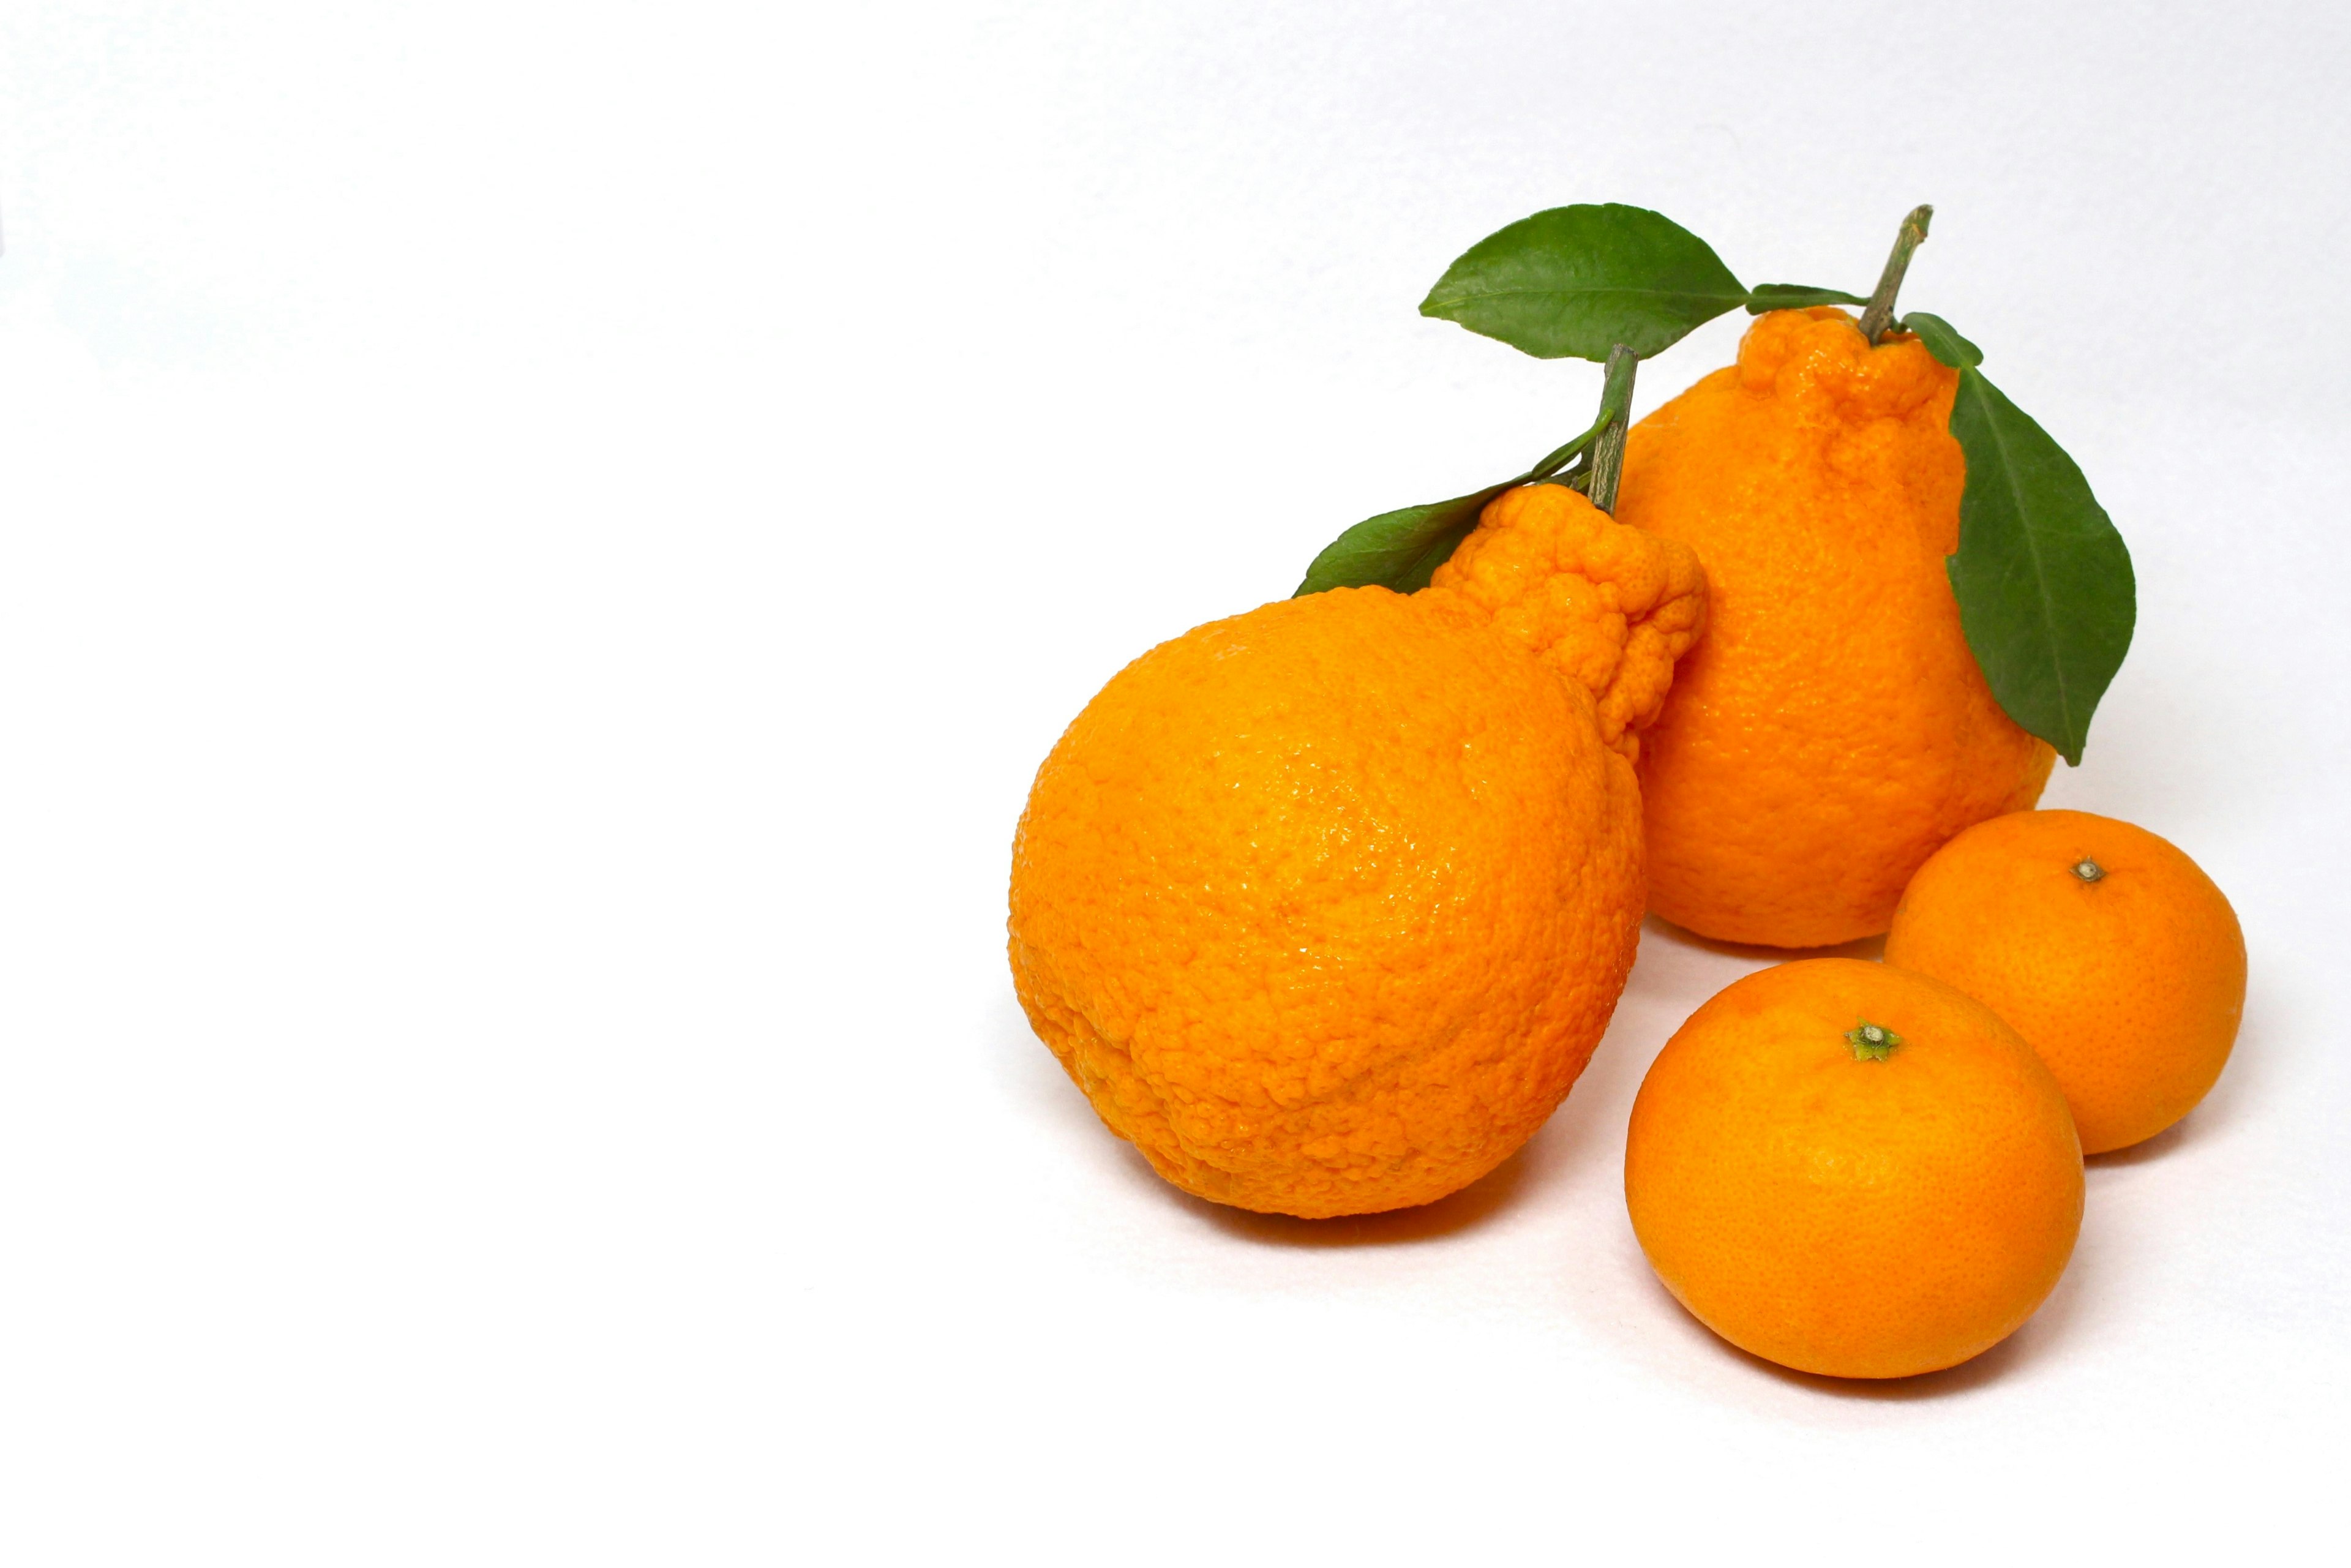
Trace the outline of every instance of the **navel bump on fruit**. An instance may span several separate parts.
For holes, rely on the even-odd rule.
[[[1779,966],[1738,981],[1697,1009],[1651,1066],[1632,1110],[1625,1166],[1626,1203],[1639,1243],[1663,1283],[1702,1323],[1743,1350],[1796,1370],[1841,1377],[1891,1378],[1939,1370],[1980,1354],[2022,1325],[2058,1282],[2077,1238],[2085,1195],[2080,1149],[2062,1091],[2027,1043],[1981,1003],[1930,977],[1873,962],[1821,958]]]
[[[2085,1152],[2097,1154],[2139,1143],[2175,1124],[2204,1099],[2230,1058],[2240,1024],[2247,981],[2246,950],[2239,923],[2225,895],[2187,855],[2151,831],[2079,810],[2045,810],[1999,817],[1959,834],[1924,864],[1903,897],[1886,940],[1886,960],[1940,978],[1984,1002],[2032,1043],[2066,1093]]]

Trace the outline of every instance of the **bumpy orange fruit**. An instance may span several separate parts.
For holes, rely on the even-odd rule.
[[[1507,490],[1485,507],[1479,526],[1432,578],[1433,594],[1457,593],[1472,602],[1496,630],[1531,651],[1562,676],[1593,695],[1604,741],[1632,759],[1640,756],[1640,733],[1656,722],[1675,679],[1678,663],[1699,641],[1707,622],[1708,581],[1696,551],[1612,519],[1578,492],[1552,484]]]
[[[1948,427],[1957,376],[1911,338],[1869,345],[1844,311],[1827,308],[1764,315],[1747,333],[1735,365],[1709,375],[1631,430],[1617,514],[1624,522],[1693,546],[1705,563],[1712,597],[1707,638],[1684,665],[1641,758],[1653,910],[1708,937],[1789,947],[1833,944],[1884,932],[1910,874],[1951,835],[1982,819],[2032,804],[2054,758],[1998,706],[1964,638],[1944,560],[1956,548],[1965,462]]]
[[[1108,1125],[1186,1192],[1242,1207],[1317,1218],[1426,1204],[1477,1179],[1517,1149],[1566,1094],[1603,1032],[1633,958],[1642,911],[1638,800],[1627,751],[1697,625],[1704,584],[1687,551],[1637,538],[1563,490],[1489,508],[1490,535],[1455,575],[1479,589],[1344,590],[1272,603],[1161,644],[1116,675],[1075,720],[1041,767],[1016,837],[1009,953],[1018,992],[1032,1023]],[[1515,632],[1497,629],[1498,612],[1523,607]],[[1581,586],[1554,595],[1549,580],[1566,570]]]
[[[1639,1242],[1666,1287],[1702,1322],[1744,1350],[1790,1367],[1839,1377],[1887,1378],[1938,1370],[1977,1355],[2021,1326],[2056,1284],[2075,1243],[2085,1201],[2081,1152],[2062,1092],[2029,1045],[1982,1004],[1930,977],[1879,964],[1822,958],[1765,969],[1729,987],[1696,1011],[1656,1057],[1635,1102],[1625,1156],[1626,1201]]]
[[[2233,1048],[2246,992],[2247,961],[2241,929],[2225,895],[2188,855],[2152,832],[2116,820],[2077,811],[2048,810],[1996,818],[1959,834],[1923,865],[1904,896],[1886,940],[1886,959],[1946,980],[1988,1005],[2033,1045],[2066,1092],[2085,1152],[2096,1154],[2140,1142],[2178,1122],[2215,1083]]]

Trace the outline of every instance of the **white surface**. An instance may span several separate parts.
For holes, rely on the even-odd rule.
[[[2346,708],[2345,13],[2335,5],[1048,5],[907,8],[121,5],[0,11],[0,1553],[13,1563],[1430,1561],[2109,1557],[2280,1549],[2332,1512],[2346,1435]],[[1624,1220],[1616,1161],[1646,1061],[1690,1007],[1755,962],[1652,933],[1610,1038],[1562,1114],[1497,1177],[1431,1212],[1309,1228],[1217,1211],[1176,1196],[1101,1129],[1018,1016],[999,949],[1009,833],[1034,764],[1095,686],[1151,642],[1279,594],[1340,526],[1511,471],[1589,415],[1597,369],[1532,361],[1413,311],[1447,260],[1502,222],[1574,199],[1649,204],[1708,236],[1743,278],[1868,285],[1901,212],[1926,198],[1939,214],[1905,295],[1984,343],[1991,374],[2078,455],[2136,550],[2139,639],[2058,802],[2130,817],[2188,847],[2237,901],[2254,968],[2239,1058],[2182,1130],[2095,1167],[2083,1245],[2055,1299],[2011,1344],[1939,1379],[1870,1391],[1780,1375],[1713,1342],[1654,1286]],[[1644,409],[1729,356],[1732,319],[1644,370]]]

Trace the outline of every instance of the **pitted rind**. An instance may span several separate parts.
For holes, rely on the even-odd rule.
[[[1567,1093],[1603,1032],[1632,963],[1642,910],[1638,792],[1626,758],[1603,745],[1593,701],[1487,626],[1468,601],[1364,588],[1280,601],[1162,644],[1114,677],[1071,725],[1040,769],[1016,839],[1008,948],[1018,992],[1034,1027],[1107,1124],[1179,1187],[1224,1204],[1310,1217],[1373,1212],[1433,1201],[1486,1174],[1520,1145]]]
[[[1965,459],[1947,428],[1957,377],[1912,338],[1868,345],[1843,311],[1825,307],[1763,315],[1747,332],[1737,359],[1639,422],[1629,434],[1617,512],[1627,525],[1684,542],[1703,556],[1710,586],[1708,634],[1683,663],[1640,755],[1654,913],[1713,938],[1794,948],[1845,942],[1885,931],[1907,879],[1937,847],[1970,824],[2035,802],[2055,757],[2001,710],[1966,642],[1944,560],[1956,549]]]
[[[1582,495],[1559,485],[1537,485],[1509,490],[1486,506],[1479,526],[1434,575],[1428,595],[1458,594],[1477,605],[1497,629],[1593,696],[1603,740],[1629,759],[1638,758],[1638,732],[1655,721],[1670,689],[1676,662],[1698,642],[1705,627],[1706,577],[1696,553],[1685,545],[1617,523]]]

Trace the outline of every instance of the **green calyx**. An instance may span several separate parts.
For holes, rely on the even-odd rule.
[[[1844,1035],[1856,1061],[1886,1061],[1895,1049],[1903,1043],[1903,1036],[1881,1025],[1865,1020]]]

